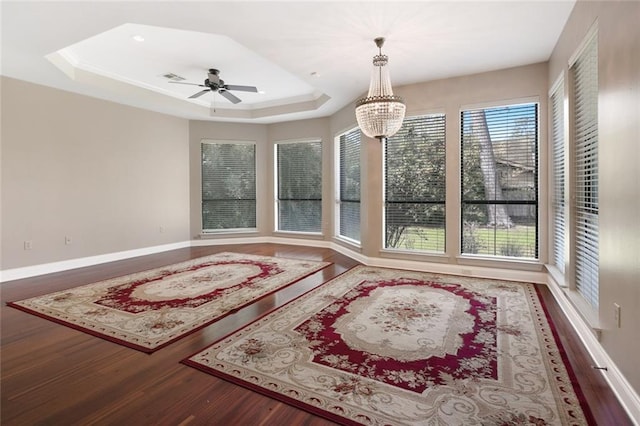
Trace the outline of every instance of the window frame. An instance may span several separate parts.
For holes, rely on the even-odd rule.
[[[205,139],[201,139],[200,144],[200,156],[199,160],[200,164],[200,228],[202,235],[240,233],[251,232],[257,232],[258,215],[257,206],[258,202],[257,197],[258,188],[257,183],[258,179],[257,156],[257,145],[256,141],[240,140],[227,140]],[[204,210],[205,199],[204,198],[204,183],[205,177],[203,159],[203,150],[205,145],[253,145],[253,161],[254,183],[255,191],[253,200],[255,207],[255,226],[251,227],[216,228],[210,229],[205,229]]]
[[[461,261],[473,259],[479,259],[502,262],[517,263],[522,265],[529,264],[540,264],[541,226],[542,219],[540,214],[541,200],[541,185],[540,166],[541,144],[541,103],[537,96],[523,98],[488,102],[461,106],[459,111],[458,120],[459,139],[458,144],[459,154],[458,159],[459,173],[458,177],[459,181],[458,198],[460,205],[458,212],[458,256]],[[499,204],[506,205],[531,205],[535,207],[535,230],[534,257],[479,253],[464,253],[464,216],[463,208],[465,204],[464,195],[464,162],[463,141],[464,129],[463,114],[468,111],[487,110],[491,109],[522,106],[535,103],[535,116],[536,120],[535,127],[536,139],[534,175],[533,183],[535,184],[535,200],[502,200]],[[480,204],[487,205],[498,205],[484,199]]]
[[[344,241],[357,247],[361,247],[361,242],[362,190],[361,172],[362,160],[362,133],[358,126],[343,132],[335,137],[334,150],[335,182],[334,188],[335,192],[334,225],[334,238]],[[342,138],[357,132],[358,136],[358,146],[359,182],[360,190],[358,200],[342,200]],[[359,239],[355,239],[347,235],[342,235],[342,206],[343,202],[347,202],[352,203],[357,202],[359,207],[358,211],[360,215],[358,226]]]
[[[284,140],[273,142],[273,162],[274,168],[273,179],[274,201],[274,220],[273,222],[274,232],[279,233],[295,234],[315,236],[319,236],[323,235],[323,218],[324,214],[323,203],[322,190],[324,182],[323,165],[324,148],[321,138],[299,138],[301,139]],[[318,201],[320,205],[319,231],[296,230],[280,229],[280,206],[281,200],[279,194],[279,146],[286,145],[303,144],[317,143],[320,148],[320,156],[321,160],[320,169],[321,176],[320,187],[320,199],[299,199],[301,200]]]
[[[549,213],[550,217],[549,224],[549,262],[563,277],[567,269],[567,260],[569,259],[568,228],[571,224],[569,220],[568,180],[570,175],[568,156],[568,106],[565,87],[566,80],[563,72],[556,80],[549,91],[548,101],[549,131],[548,136],[550,165],[549,174],[549,190],[550,198]],[[566,285],[563,278],[559,284]]]
[[[447,189],[446,190],[447,178],[447,117],[445,111],[429,111],[431,112],[419,113],[406,117],[402,128],[398,133],[402,132],[407,121],[413,119],[438,117],[442,119],[442,124],[443,150],[441,159],[443,167],[442,171],[443,185],[443,199],[435,201],[431,200],[425,200],[424,204],[433,205],[442,205],[443,216],[442,241],[442,250],[416,249],[404,247],[387,247],[387,178],[388,174],[387,157],[387,144],[392,143],[391,141],[395,135],[382,142],[382,227],[381,231],[382,235],[382,251],[386,253],[406,253],[415,255],[432,256],[444,256],[447,251]]]
[[[578,305],[583,306],[580,311],[596,317],[599,305],[599,222],[595,228],[596,246],[586,247],[579,246],[580,235],[594,231],[580,227],[580,221],[578,181],[579,165],[578,144],[579,144],[576,126],[578,110],[576,103],[576,78],[575,67],[585,54],[595,53],[595,89],[596,94],[595,111],[595,129],[597,136],[598,128],[597,124],[599,90],[598,81],[598,26],[596,21],[586,34],[581,43],[568,62],[569,116],[569,162],[570,182],[568,188],[571,192],[570,199],[570,221],[569,228],[571,235],[569,239],[570,247],[570,270],[565,271],[570,287],[578,296]],[[584,262],[591,262],[592,271],[579,271]],[[590,180],[590,186],[595,185],[596,198],[598,194],[598,180],[596,175],[595,183]],[[595,276],[586,280],[583,276],[585,272]],[[597,154],[599,142],[596,135],[595,148]],[[598,155],[595,160],[596,174],[598,166]],[[587,51],[591,46],[595,49],[596,53]],[[595,256],[595,263],[586,258]],[[584,256],[580,257],[583,250],[585,250]],[[593,195],[593,189],[588,193]],[[599,205],[597,215],[599,220]],[[588,288],[582,288],[584,283]]]

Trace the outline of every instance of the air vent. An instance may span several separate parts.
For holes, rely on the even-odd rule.
[[[165,73],[167,74],[163,74],[163,77],[173,81],[182,81],[186,79],[174,73]]]

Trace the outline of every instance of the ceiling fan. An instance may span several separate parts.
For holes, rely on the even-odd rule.
[[[229,92],[230,90],[237,91],[253,92],[257,94],[258,90],[255,86],[232,85],[226,84],[219,76],[219,70],[211,68],[208,72],[208,78],[204,80],[204,84],[193,83],[177,81],[170,81],[170,83],[193,85],[207,88],[189,97],[189,99],[197,98],[210,91],[217,92],[234,104],[241,102],[241,99]]]

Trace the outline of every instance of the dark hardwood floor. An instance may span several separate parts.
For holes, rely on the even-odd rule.
[[[334,423],[183,365],[180,361],[263,314],[358,264],[354,260],[329,249],[270,244],[197,247],[189,248],[5,283],[1,284],[1,425],[84,425],[88,424],[151,425],[327,425]],[[242,309],[149,355],[78,331],[6,306],[5,303],[215,253],[221,250],[255,254],[332,261],[332,265]],[[590,358],[561,312],[548,289],[540,285],[542,295],[598,425],[631,425],[630,421],[599,372],[592,369]]]

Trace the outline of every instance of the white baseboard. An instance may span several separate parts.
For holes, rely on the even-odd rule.
[[[595,366],[608,368],[605,370],[599,370],[617,397],[619,401],[635,425],[640,425],[640,398],[599,342],[593,331],[555,281],[551,274],[549,274],[547,285],[564,314],[571,324],[583,344],[591,356]]]
[[[483,278],[547,284],[547,272],[527,271],[512,269],[504,269],[493,267],[489,268],[480,266],[446,264],[448,263],[400,259],[396,258],[370,257],[335,242],[317,239],[305,239],[276,236],[267,236],[265,237],[253,237],[231,238],[201,239],[192,241],[192,246],[264,243],[282,244],[329,248],[347,256],[367,266],[375,266],[445,274],[462,275]]]
[[[531,271],[524,271],[511,269],[491,268],[486,267],[423,261],[409,260],[405,260],[394,258],[388,258],[368,257],[362,262],[369,266],[374,266],[428,272],[439,274],[456,275],[501,280],[534,283],[546,283],[546,274],[541,272]]]
[[[281,237],[277,236],[266,237],[254,237],[201,239],[81,258],[0,271],[0,283],[8,281],[110,262],[182,248],[194,246],[241,244],[270,243],[328,248],[350,257],[365,265],[396,268],[447,274],[454,274],[496,279],[534,282],[547,284],[554,297],[576,332],[597,366],[606,366],[608,370],[600,370],[632,420],[636,425],[640,425],[640,398],[599,343],[594,333],[567,298],[548,272],[527,271],[441,263],[387,258],[369,257],[332,241]]]
[[[546,273],[511,269],[491,268],[469,265],[454,265],[445,263],[366,256],[343,245],[331,241],[316,239],[293,238],[282,236],[248,236],[246,237],[201,239],[131,250],[43,264],[0,271],[0,283],[18,279],[26,278],[125,259],[193,246],[226,245],[269,243],[329,248],[354,259],[368,266],[376,266],[448,274],[471,276],[485,278],[542,283],[546,283]]]
[[[607,371],[601,369],[609,385],[632,420],[636,425],[640,425],[640,398],[604,350],[589,326],[570,303],[553,280],[550,274],[544,271],[529,271],[469,265],[458,265],[443,263],[376,257],[369,257],[336,243],[322,240],[310,240],[276,237],[249,238],[240,243],[274,243],[320,247],[327,247],[352,258],[365,265],[396,268],[447,274],[452,274],[494,279],[541,283],[547,285],[584,345],[598,366],[607,366]],[[234,239],[223,240],[199,240],[196,245],[221,244],[236,244],[240,241]]]
[[[229,238],[205,238],[191,241],[192,246],[226,245],[252,244],[263,243],[268,243],[292,245],[329,248],[331,243],[327,241],[319,239],[309,239],[293,238],[274,236],[245,236],[247,237]]]
[[[141,256],[158,253],[191,246],[191,241],[183,241],[185,242],[174,243],[137,249],[80,258],[29,266],[0,271],[0,283],[20,279],[58,272],[105,263]]]
[[[279,237],[241,237],[239,238],[218,238],[193,240],[124,251],[73,259],[4,270],[0,270],[0,283],[79,268],[147,255],[183,248],[195,246],[248,244],[265,243],[273,243],[293,245],[300,245],[329,248],[330,242],[322,240],[313,240]]]

